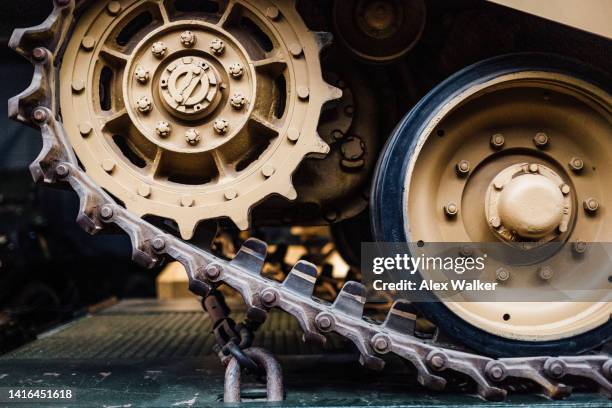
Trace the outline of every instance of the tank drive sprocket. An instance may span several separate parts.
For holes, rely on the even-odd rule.
[[[248,229],[250,208],[270,194],[277,194],[292,200],[297,196],[290,177],[305,156],[324,156],[330,148],[317,134],[320,111],[326,102],[341,96],[341,91],[322,80],[319,52],[329,39],[329,34],[309,32],[291,1],[237,0],[218,4],[219,10],[184,10],[178,1],[131,0],[89,3],[82,11],[65,43],[59,75],[59,102],[65,130],[78,158],[91,177],[135,214],[169,218],[176,221],[182,238],[190,239],[199,220],[228,217],[241,229]]]

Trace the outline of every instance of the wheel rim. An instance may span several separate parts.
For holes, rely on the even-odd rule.
[[[423,130],[416,143],[416,149],[409,161],[405,184],[404,207],[406,211],[404,230],[410,242],[505,242],[511,245],[537,246],[550,241],[560,241],[574,246],[589,242],[610,242],[610,220],[602,203],[611,202],[604,183],[612,173],[606,159],[610,153],[611,118],[612,104],[609,95],[588,83],[566,75],[540,71],[526,71],[496,77],[454,97]],[[444,302],[453,313],[474,326],[505,338],[532,341],[560,339],[583,333],[607,322],[612,310],[608,302],[581,303],[473,302]],[[508,271],[512,278],[500,283],[506,286],[521,285],[545,285],[560,277],[533,265]],[[549,198],[531,214],[512,210],[535,192]],[[544,263],[554,271],[561,259],[552,257]],[[533,224],[533,220],[543,222],[530,232],[516,227]],[[520,174],[518,186],[513,186],[507,176]],[[539,213],[548,217],[533,218]],[[551,207],[559,212],[551,214]]]

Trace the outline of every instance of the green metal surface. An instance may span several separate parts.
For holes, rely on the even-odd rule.
[[[23,403],[14,406],[121,407],[222,407],[223,369],[217,357],[211,353],[210,323],[201,311],[197,302],[183,302],[134,301],[121,303],[102,312],[81,319],[46,334],[37,340],[0,358],[0,389],[19,387],[54,389],[73,389],[77,401],[54,405],[48,402],[39,404]],[[277,354],[285,374],[286,401],[270,405],[259,401],[246,402],[247,407],[271,406],[280,407],[464,407],[490,404],[472,395],[461,393],[431,393],[417,385],[409,367],[399,360],[390,360],[382,374],[363,369],[347,343],[334,339],[327,350],[302,344],[298,322],[281,312],[272,314],[258,335],[259,345],[270,348]],[[612,406],[609,400],[594,394],[576,393],[569,400],[553,401],[533,394],[514,394],[506,402],[491,404],[500,407],[595,407]],[[261,395],[264,387],[246,375],[244,388],[251,395]]]

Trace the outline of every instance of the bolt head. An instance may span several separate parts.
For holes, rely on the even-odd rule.
[[[208,279],[214,280],[216,279],[220,276],[221,272],[221,267],[218,265],[214,264],[210,264],[206,267],[205,272],[205,274]]]
[[[461,176],[463,176],[467,175],[470,171],[470,166],[471,168],[469,161],[465,160],[460,160],[456,165],[456,169],[457,173]]]
[[[152,240],[151,244],[154,250],[159,251],[163,250],[164,249],[166,244],[164,238],[160,237],[157,237]]]
[[[579,240],[574,243],[573,248],[576,253],[581,254],[585,252],[587,248],[587,244],[585,241]]]
[[[566,369],[565,365],[562,361],[554,359],[549,359],[549,360],[545,362],[545,367],[548,374],[554,378],[558,378],[562,377],[565,373],[565,369]]]
[[[45,49],[41,47],[38,47],[33,50],[32,55],[33,59],[40,62],[45,61],[47,57],[47,53]]]
[[[198,130],[194,128],[191,128],[187,130],[185,134],[186,140],[188,143],[193,145],[197,144],[200,140],[201,139],[200,134]]]
[[[42,123],[47,121],[48,117],[48,114],[46,110],[41,108],[38,108],[33,111],[32,116],[33,120],[38,123]]]
[[[505,141],[503,134],[499,133],[498,134],[494,134],[491,138],[490,142],[492,147],[496,148],[494,149],[498,149],[500,148],[504,145]]]
[[[582,170],[584,166],[584,162],[581,158],[577,157],[573,157],[569,162],[569,165],[571,169],[575,172],[578,172]]]
[[[261,296],[261,300],[263,304],[269,306],[274,304],[277,300],[277,296],[275,292],[268,290],[263,292]]]
[[[493,228],[498,228],[501,226],[501,222],[500,218],[495,216],[496,217],[493,217],[489,220],[490,224]]]
[[[571,189],[568,184],[562,184],[560,187],[560,189],[563,195],[568,195],[570,193]]]
[[[554,273],[552,268],[548,266],[544,266],[539,269],[539,277],[543,280],[549,280],[553,277]]]
[[[60,177],[66,177],[69,173],[69,169],[66,165],[62,164],[61,164],[57,166],[55,170],[56,174]]]
[[[443,368],[446,362],[446,360],[444,356],[440,354],[436,354],[431,357],[429,361],[432,368],[439,370]]]
[[[140,66],[135,70],[134,75],[136,79],[139,83],[144,84],[149,80],[150,76],[149,71],[145,68],[141,66]]]
[[[136,103],[136,106],[139,112],[144,113],[149,113],[152,109],[153,107],[152,102],[150,98],[146,96],[142,96],[144,97],[139,98]]]
[[[599,209],[599,204],[597,200],[595,198],[589,197],[583,201],[583,206],[586,212],[593,214]]]
[[[180,41],[182,45],[188,48],[192,47],[194,46],[196,42],[196,38],[195,34],[191,31],[187,30],[187,31],[182,32],[180,36]]]
[[[320,315],[315,318],[315,322],[318,328],[323,331],[327,331],[327,330],[331,329],[333,323],[331,318],[327,315]]]
[[[529,172],[533,173],[537,173],[539,170],[539,166],[535,163],[530,163],[528,167]]]
[[[156,125],[156,132],[159,137],[166,137],[170,135],[171,131],[171,124],[166,121],[158,121]]]
[[[117,1],[113,0],[108,3],[107,8],[109,14],[113,15],[113,16],[118,14],[121,11],[122,7],[119,1]]]
[[[212,40],[210,44],[210,48],[213,53],[217,55],[219,55],[223,53],[225,49],[225,45],[223,41],[220,39],[216,38]]]
[[[100,217],[105,220],[107,220],[113,217],[113,210],[110,206],[106,205],[104,206],[102,206],[100,210]]]
[[[231,200],[235,199],[238,195],[237,191],[233,189],[229,189],[231,190],[227,190],[224,194],[225,199],[227,200]]]
[[[299,86],[297,89],[297,94],[300,99],[305,100],[309,98],[309,90],[307,87],[303,86]]]
[[[549,141],[549,138],[547,134],[543,132],[539,132],[534,136],[533,141],[537,148],[542,148],[548,145]]]
[[[506,281],[510,278],[510,274],[508,270],[504,268],[499,268],[496,272],[496,279],[501,282],[505,282]]]
[[[504,368],[499,364],[494,364],[489,368],[488,373],[489,377],[493,380],[495,381],[499,381],[503,379],[504,377]]]
[[[277,20],[279,17],[279,10],[277,7],[271,6],[266,9],[266,15],[269,19],[273,20]]]
[[[245,106],[246,102],[246,98],[243,94],[239,93],[234,93],[230,99],[230,103],[233,108],[237,110],[241,109]]]
[[[458,211],[458,207],[456,203],[454,202],[448,202],[444,207],[445,214],[452,217],[453,216],[457,215]]]
[[[163,58],[165,55],[167,51],[167,46],[162,42],[155,42],[152,46],[151,50],[154,56],[158,58]]]
[[[238,78],[242,77],[244,73],[244,69],[241,63],[235,63],[230,65],[228,69],[229,73],[232,77],[237,79]]]
[[[214,121],[213,126],[214,129],[216,133],[220,134],[224,134],[228,131],[229,127],[229,123],[227,120],[223,119],[218,119]]]
[[[384,337],[380,336],[375,339],[373,344],[373,348],[378,352],[382,353],[388,350],[389,346],[390,346],[389,341],[386,337]]]

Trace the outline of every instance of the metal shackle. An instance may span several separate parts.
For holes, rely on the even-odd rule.
[[[267,401],[274,402],[284,400],[284,392],[281,366],[271,353],[259,347],[252,347],[243,350],[244,353],[251,358],[262,367],[266,374],[266,381]],[[224,392],[224,403],[231,403],[241,402],[241,395],[240,391],[241,385],[241,368],[236,359],[232,357],[225,371]]]

